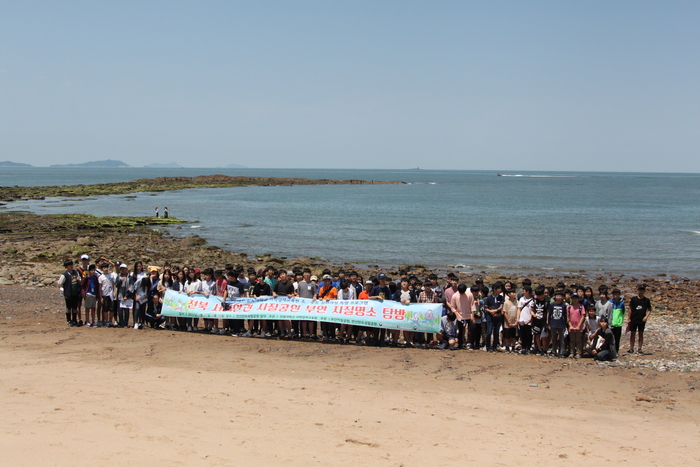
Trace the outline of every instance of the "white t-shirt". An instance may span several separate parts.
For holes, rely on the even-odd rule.
[[[202,283],[200,280],[196,280],[192,282],[188,282],[185,287],[185,292],[188,293],[201,293],[202,287],[201,288]]]
[[[216,294],[217,290],[216,283],[214,280],[208,281],[204,280],[206,281],[201,281],[201,293],[205,294],[209,294],[209,296],[217,295]]]
[[[98,275],[98,282],[101,288],[101,295],[105,297],[114,298],[114,286],[116,279],[116,275],[117,274],[113,273]]]
[[[354,287],[350,286],[349,285],[347,292],[342,290],[342,289],[338,291],[337,295],[337,299],[340,300],[353,300],[356,298],[355,295],[355,291]]]
[[[518,308],[521,308],[519,317],[518,322],[522,324],[530,321],[532,315],[532,311],[535,300],[534,297],[527,298],[523,296],[519,299],[518,304]]]

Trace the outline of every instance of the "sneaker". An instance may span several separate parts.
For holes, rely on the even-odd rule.
[[[188,325],[187,328],[187,332],[192,332],[192,326]]]
[[[227,334],[226,329],[223,329],[223,328],[219,330],[219,335],[223,335]]]
[[[213,334],[219,334],[219,330],[215,327],[212,328],[211,327],[209,331]]]
[[[646,355],[645,352],[644,352],[640,349],[637,351],[638,355]]]
[[[253,333],[252,335],[251,331],[248,331],[244,333],[242,337],[253,337]]]
[[[448,345],[447,343],[442,343],[439,347],[440,350],[443,350],[447,349]]]
[[[134,324],[133,330],[134,329],[139,329],[139,325],[138,324]]]
[[[634,354],[634,350],[632,349],[630,349],[626,352],[629,354]]]

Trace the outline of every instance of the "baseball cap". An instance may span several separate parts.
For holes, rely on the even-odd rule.
[[[385,273],[379,273],[377,277],[377,279],[386,279],[387,277]]]
[[[365,284],[372,284],[375,283],[371,280],[367,279],[365,282]]]
[[[325,280],[332,280],[332,279],[331,275],[327,274],[323,275],[322,279]]]
[[[80,259],[83,260],[89,260],[89,256],[87,254],[83,254]]]
[[[319,280],[318,279],[316,275],[312,275],[310,278],[310,280],[315,281]]]
[[[128,269],[128,267],[125,263],[121,263],[123,264],[120,264],[119,268],[122,269]]]

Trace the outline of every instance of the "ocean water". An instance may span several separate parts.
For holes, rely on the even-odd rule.
[[[416,264],[474,272],[493,270],[526,273],[562,273],[573,272],[626,274],[633,276],[663,274],[700,277],[700,174],[507,172],[502,176],[486,171],[299,169],[154,169],[139,168],[101,169],[1,168],[0,185],[24,186],[103,183],[164,176],[190,176],[211,174],[404,181],[401,185],[363,185],[224,188],[187,190],[154,194],[144,193],[80,199],[51,199],[11,203],[4,207],[42,213],[88,213],[98,215],[152,215],[155,206],[168,207],[172,216],[194,222],[170,231],[176,235],[196,234],[223,248],[252,255],[268,253],[289,258],[319,257],[338,263],[391,265]]]

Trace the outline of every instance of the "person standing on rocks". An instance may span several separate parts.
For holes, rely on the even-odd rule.
[[[165,219],[169,218],[169,213],[167,205],[165,208],[164,206],[164,217]]]
[[[66,259],[63,264],[66,270],[58,279],[59,289],[64,297],[66,305],[66,318],[68,326],[76,326],[78,317],[78,308],[81,298],[81,276],[74,268],[74,264],[72,260]]]
[[[645,326],[651,312],[652,307],[649,298],[645,296],[646,284],[640,284],[637,288],[637,296],[632,298],[630,302],[629,324],[630,330],[630,348],[628,353],[633,353],[634,351],[636,332],[638,335],[638,353],[643,354],[642,348]]]
[[[159,218],[159,208],[157,205],[155,208],[155,217],[158,218]]]
[[[625,322],[625,305],[621,295],[621,291],[617,288],[612,289],[612,297],[611,301],[612,307],[610,327],[615,338],[615,348],[618,353],[619,351],[623,326]]]

